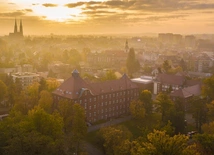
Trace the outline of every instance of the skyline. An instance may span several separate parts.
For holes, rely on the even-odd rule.
[[[14,26],[14,19],[23,19],[24,35],[48,35],[52,33],[58,35],[95,34],[120,34],[125,33],[129,34],[134,33],[168,33],[191,34],[201,34],[206,33],[210,34],[214,32],[214,2],[211,0],[202,1],[204,0],[92,0],[45,0],[0,0],[0,14],[1,28],[0,35],[7,35],[11,32],[13,32]]]

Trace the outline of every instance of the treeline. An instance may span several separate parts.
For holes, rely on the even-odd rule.
[[[87,132],[87,126],[85,120],[85,112],[83,108],[78,104],[71,103],[66,100],[61,100],[57,106],[53,106],[53,100],[51,92],[58,87],[59,83],[52,79],[46,80],[42,79],[39,84],[37,82],[31,85],[24,89],[17,84],[13,83],[13,81],[7,86],[2,82],[5,88],[5,96],[2,101],[7,103],[12,107],[10,111],[9,116],[0,122],[0,154],[5,155],[12,155],[16,154],[19,155],[54,154],[58,155],[61,154],[70,154],[84,152],[82,148],[82,142]]]

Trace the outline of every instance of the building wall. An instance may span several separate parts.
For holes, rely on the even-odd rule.
[[[139,89],[131,89],[127,90],[122,90],[117,92],[113,92],[104,94],[94,95],[91,94],[90,91],[85,91],[80,98],[76,99],[72,99],[73,103],[78,103],[85,109],[87,121],[92,123],[101,120],[109,119],[118,117],[124,114],[129,114],[129,107],[132,100],[134,100],[138,99],[139,95]],[[65,99],[61,97],[54,95],[54,101],[57,105],[60,99]]]

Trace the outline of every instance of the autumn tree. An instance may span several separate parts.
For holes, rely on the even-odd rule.
[[[103,139],[103,144],[105,152],[106,155],[126,155],[130,154],[130,139],[132,138],[132,134],[131,133],[128,129],[123,126],[119,126],[117,127],[109,127],[101,128],[100,131],[99,131]]]
[[[113,70],[108,70],[102,79],[102,81],[114,80],[118,79],[117,78]]]
[[[200,151],[202,155],[210,155],[214,154],[214,136],[213,134],[209,134],[205,133],[203,134],[198,134],[194,136],[194,141],[195,139],[197,143],[197,147],[199,151]]]
[[[145,112],[144,103],[142,101],[138,100],[133,100],[130,105],[130,110],[131,114],[133,117],[133,118],[137,119],[141,119],[145,117]]]
[[[163,131],[154,130],[154,132],[148,134],[147,136],[147,140],[146,142],[142,141],[134,141],[132,142],[131,155],[142,154],[148,155],[152,154],[157,155],[195,155],[199,153],[196,150],[196,146],[194,145],[188,145],[188,137],[184,135],[176,135],[172,137],[171,137],[168,135]]]
[[[53,78],[48,78],[46,81],[47,89],[50,93],[51,92],[53,91],[60,86],[60,82]]]
[[[43,154],[54,154],[52,155],[64,154],[63,141],[63,131],[62,133],[63,123],[62,118],[56,113],[52,115],[45,112],[44,110],[37,107],[29,112],[28,115],[22,115],[18,112],[14,112],[0,124],[0,128],[1,132],[6,133],[0,137],[4,139],[0,139],[1,151],[0,149],[2,155],[6,154],[7,155],[11,155],[15,154],[20,155],[25,155],[32,154],[30,155]],[[4,142],[1,141],[4,140]]]
[[[171,68],[171,66],[168,60],[165,60],[162,65],[162,66],[165,71],[165,72],[169,72],[169,71]]]
[[[150,91],[148,90],[143,90],[140,94],[139,98],[141,102],[142,101],[144,103],[144,107],[145,107],[146,114],[151,114],[152,112],[152,95]]]
[[[38,106],[46,111],[46,112],[51,113],[53,106],[52,108],[53,100],[51,93],[47,92],[49,91],[44,90],[40,92],[40,98],[38,102]]]

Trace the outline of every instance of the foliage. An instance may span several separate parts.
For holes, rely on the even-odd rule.
[[[173,103],[167,94],[163,93],[159,93],[156,98],[156,102],[159,106],[159,111],[161,112],[162,116],[162,122],[166,123],[168,121],[167,117],[168,118],[170,111],[170,110],[173,106]]]
[[[100,132],[103,139],[103,145],[105,149],[105,153],[108,155],[124,155],[128,154],[129,150],[130,150],[129,146],[130,142],[129,140],[131,139],[132,135],[128,129],[123,126],[118,126],[120,127],[111,127],[101,128],[99,132]]]
[[[212,76],[210,77],[205,79],[203,82],[202,92],[204,97],[207,97],[210,102],[213,100],[214,100],[214,94],[213,96],[214,92],[214,76]]]
[[[138,119],[143,119],[145,116],[145,112],[144,103],[142,101],[138,100],[133,100],[130,105],[130,108],[131,116],[132,114],[133,118]]]
[[[60,82],[53,78],[48,78],[46,81],[47,89],[50,93],[51,92],[55,90],[55,89],[59,87],[60,83]]]
[[[126,65],[128,72],[129,75],[131,75],[136,72],[140,69],[140,65],[138,61],[135,57],[135,52],[133,48],[131,48],[128,54],[127,60],[126,61]]]
[[[29,111],[28,115],[24,116],[18,112],[14,111],[10,114],[10,116],[0,123],[0,130],[3,134],[0,139],[0,149],[1,147],[0,153],[4,155],[4,154],[11,155],[15,154],[26,155],[30,154],[33,155],[39,154],[43,155],[48,154],[63,154],[62,146],[63,140],[63,134],[62,129],[63,125],[62,118],[57,114],[52,115],[47,113],[42,109],[38,108],[32,109],[34,110]]]
[[[184,135],[176,135],[172,137],[171,137],[168,135],[163,131],[154,130],[154,132],[147,135],[147,142],[141,142],[133,141],[131,152],[132,155],[139,154],[152,155],[150,154],[161,155],[188,155],[196,155],[197,153],[194,147],[195,146],[188,146],[187,141],[188,141],[188,137]]]
[[[203,124],[202,127],[202,131],[205,133],[209,134],[213,134],[214,136],[214,121],[212,122]]]
[[[170,62],[167,60],[165,60],[162,65],[162,66],[166,73],[167,72],[168,73],[171,68]]]
[[[108,70],[105,75],[102,79],[102,81],[114,80],[118,79],[117,78],[113,70]]]
[[[143,90],[140,94],[139,98],[141,102],[142,101],[144,103],[144,107],[145,107],[146,114],[151,114],[152,110],[152,93],[148,90]]]
[[[7,87],[4,82],[0,80],[0,104],[2,100],[3,101],[5,98],[7,94]]]
[[[214,154],[214,135],[212,134],[213,135],[205,133],[203,134],[198,134],[194,136],[194,139],[198,142],[197,144],[199,151],[200,149],[201,154],[207,155],[211,155]]]
[[[38,106],[46,111],[46,112],[51,113],[52,109],[53,100],[52,97],[51,93],[47,92],[49,91],[44,90],[40,92],[40,98],[38,102]]]
[[[207,108],[208,110],[207,114],[209,118],[209,121],[214,121],[214,99],[212,102],[207,104]]]
[[[191,101],[191,108],[192,106],[191,111],[192,113],[194,118],[195,118],[196,127],[200,133],[201,131],[201,127],[203,123],[206,123],[207,115],[206,100],[203,99],[199,97],[193,97]]]

